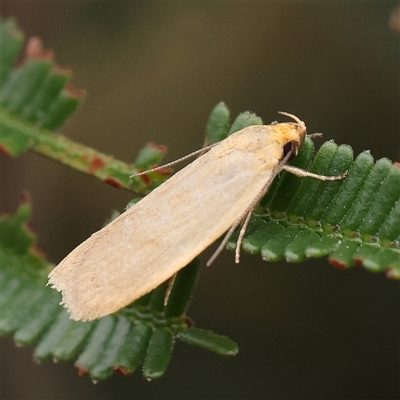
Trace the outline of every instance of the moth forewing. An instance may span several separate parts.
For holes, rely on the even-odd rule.
[[[213,242],[248,215],[275,174],[284,157],[284,146],[292,142],[296,148],[303,142],[306,133],[304,123],[292,115],[297,123],[286,123],[263,126],[251,126],[233,134],[223,141],[215,145],[207,152],[177,173],[143,199],[73,250],[49,275],[49,283],[63,294],[63,302],[74,320],[92,320],[117,311],[158,286],[185,266]]]
[[[159,187],[104,228],[93,235],[69,254],[50,274],[49,283],[63,293],[63,304],[69,309],[72,319],[83,320],[94,319],[117,311],[156,287],[182,268],[230,228],[237,218],[248,206],[270,176],[274,166],[281,155],[282,148],[270,139],[271,126],[254,126],[235,133],[180,171]]]

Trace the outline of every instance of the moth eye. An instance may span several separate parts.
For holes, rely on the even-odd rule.
[[[292,159],[296,156],[296,146],[294,146],[293,142],[289,142],[285,144],[283,148],[283,158],[288,155],[289,151],[290,152],[292,153],[288,161]]]

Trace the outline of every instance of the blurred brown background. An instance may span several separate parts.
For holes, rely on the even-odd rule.
[[[324,132],[325,138],[352,145],[356,153],[369,148],[374,156],[399,160],[400,139],[399,88],[399,36],[390,30],[389,19],[398,2],[169,2],[1,2],[1,15],[15,16],[27,36],[41,36],[47,48],[55,49],[57,63],[74,68],[73,84],[88,91],[86,102],[60,131],[76,140],[127,161],[132,161],[142,145],[149,140],[169,146],[169,161],[201,147],[206,121],[211,110],[220,99],[227,103],[234,115],[245,110],[255,111],[267,123],[279,118],[277,110],[292,112],[305,121],[310,131]],[[1,341],[1,399],[385,399],[400,398],[399,284],[356,268],[346,271],[335,270],[323,259],[294,264],[262,262],[258,257],[244,255],[239,266],[234,264],[232,253],[225,252],[210,269],[204,269],[189,313],[199,326],[227,335],[238,342],[241,350],[236,358],[225,359],[203,350],[178,342],[166,375],[158,381],[146,382],[138,371],[130,377],[116,376],[94,386],[88,378],[79,378],[72,363],[36,365],[32,360],[32,349],[17,349],[9,337]],[[39,244],[53,262],[58,262],[75,246],[100,227],[112,209],[122,210],[132,196],[28,152],[14,160],[1,155],[2,182],[1,199],[2,212],[16,209],[23,190],[31,191],[34,208],[33,224],[39,236]]]

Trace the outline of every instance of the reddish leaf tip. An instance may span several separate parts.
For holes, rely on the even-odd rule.
[[[77,89],[71,85],[69,83],[64,89],[66,93],[70,96],[78,99],[82,99],[85,97],[86,93],[86,91],[82,89]]]
[[[329,259],[329,263],[336,268],[341,269],[343,270],[348,268],[348,265],[347,265],[341,261],[336,259]]]
[[[173,168],[165,167],[166,168],[161,168],[157,170],[157,172],[158,174],[168,176],[172,174],[173,172]]]
[[[29,191],[26,190],[22,192],[22,202],[20,203],[25,204],[32,202],[31,201],[31,195]]]
[[[364,264],[363,263],[363,259],[361,258],[355,258],[354,260],[355,264],[360,265]]]
[[[104,182],[116,188],[121,188],[123,186],[121,181],[117,180],[119,179],[109,177],[104,180]]]
[[[120,366],[115,366],[113,369],[114,371],[123,375],[126,376],[130,375],[132,373],[129,370],[124,367]]]
[[[72,69],[67,67],[63,67],[56,65],[55,64],[52,68],[52,71],[57,74],[61,75],[65,75],[69,77],[70,76],[72,75]]]
[[[150,142],[146,144],[148,145],[146,146],[153,148],[154,148],[162,152],[162,153],[166,153],[168,151],[168,147],[165,145],[159,145],[152,142]]]
[[[78,375],[81,376],[88,376],[89,374],[89,373],[84,367],[79,364],[75,364],[75,365],[78,370]]]
[[[192,328],[190,327],[194,326],[194,323],[190,318],[186,317],[184,320],[185,324],[186,324],[187,328]]]
[[[140,176],[143,182],[147,185],[149,185],[151,182],[151,178],[146,174],[144,174]]]
[[[0,152],[7,156],[11,156],[11,152],[3,145],[0,145]]]
[[[89,172],[92,173],[101,169],[106,165],[105,161],[99,157],[95,157],[91,160],[89,168]]]
[[[388,267],[385,271],[387,278],[392,279],[400,279],[400,271],[398,269],[394,268]]]
[[[37,37],[31,37],[28,41],[25,48],[25,60],[32,59],[46,59],[53,60],[54,56],[54,54],[52,50],[45,50],[43,46],[43,43],[41,39]]]
[[[47,255],[46,254],[38,245],[39,244],[33,244],[32,248],[31,249],[32,253],[36,255],[38,257],[43,258]],[[31,231],[33,231],[32,228]]]

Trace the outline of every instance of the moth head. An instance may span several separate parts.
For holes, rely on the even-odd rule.
[[[307,134],[306,126],[304,122],[294,115],[286,112],[278,112],[281,114],[292,118],[295,122],[291,124],[295,130],[296,134],[286,143],[284,145],[284,157],[290,152],[292,152],[292,156],[289,159],[293,158],[298,154],[299,150],[303,143]]]

